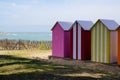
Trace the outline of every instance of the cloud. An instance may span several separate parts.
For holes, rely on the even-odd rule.
[[[10,2],[0,2],[0,25],[35,25],[55,25],[53,24],[57,21],[63,20],[61,21],[69,21],[73,22],[73,21],[81,19],[84,20],[91,20],[95,22],[98,18],[103,18],[114,19],[118,22],[120,23],[120,20],[118,16],[119,16],[120,12],[118,9],[120,8],[120,5],[118,5],[120,2],[119,0],[84,0],[49,0],[18,0],[15,2],[16,1]]]

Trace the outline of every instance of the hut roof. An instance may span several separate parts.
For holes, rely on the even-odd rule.
[[[110,30],[115,30],[119,27],[118,23],[113,20],[102,19],[98,19]]]
[[[85,30],[90,30],[93,25],[93,22],[91,21],[87,21],[77,20],[78,24]]]
[[[57,20],[56,25],[58,23],[61,27],[62,29],[66,31],[69,30],[73,23],[71,22],[58,21]],[[51,29],[52,31],[55,26],[54,24],[54,27]]]

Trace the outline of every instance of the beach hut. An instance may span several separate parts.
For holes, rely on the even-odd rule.
[[[76,20],[72,26],[71,25],[70,32],[70,58],[80,60],[87,60],[91,59],[91,31],[90,30],[93,24],[91,21],[87,21],[77,20],[77,22]]]
[[[119,25],[118,32],[118,65],[120,65],[120,27]]]
[[[64,58],[68,58],[70,55],[70,34],[69,30],[72,24],[71,22],[63,22],[59,21],[57,22],[56,22],[52,29],[52,56],[60,57]]]
[[[118,50],[118,30],[117,30],[119,26],[114,20],[100,19],[93,25],[93,26],[91,30],[91,60],[97,62],[106,63],[110,63],[117,62]]]

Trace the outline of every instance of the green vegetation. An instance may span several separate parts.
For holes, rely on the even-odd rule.
[[[84,80],[97,80],[95,79],[100,80],[98,79],[103,80],[107,80],[112,79],[110,80],[116,79],[114,80],[119,79],[119,76],[114,77],[110,74],[106,73],[102,71],[96,70],[84,69],[79,67],[75,68],[72,66],[57,65],[41,59],[39,60],[33,59],[25,55],[29,55],[30,54],[26,54],[24,55],[23,51],[22,53],[18,53],[19,55],[15,54],[18,52],[16,51],[15,53],[11,53],[10,51],[7,52],[0,52],[0,53],[4,53],[5,54],[0,54],[0,80],[81,80],[79,79]],[[23,54],[22,56],[19,54]]]
[[[43,50],[47,49],[46,48],[44,41],[41,41],[40,45],[40,49]]]
[[[36,41],[22,40],[11,40],[7,39],[3,39],[1,40],[0,41],[0,50],[17,50],[30,49],[36,49],[47,50],[51,50],[52,44],[52,42],[50,41]]]

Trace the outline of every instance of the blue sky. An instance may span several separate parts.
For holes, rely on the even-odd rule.
[[[90,20],[94,22],[98,19],[101,18],[109,19],[113,19],[120,24],[120,0],[0,0],[0,31],[11,32],[46,32],[50,31],[51,27],[55,24],[56,21],[68,21],[73,22],[76,20]]]

